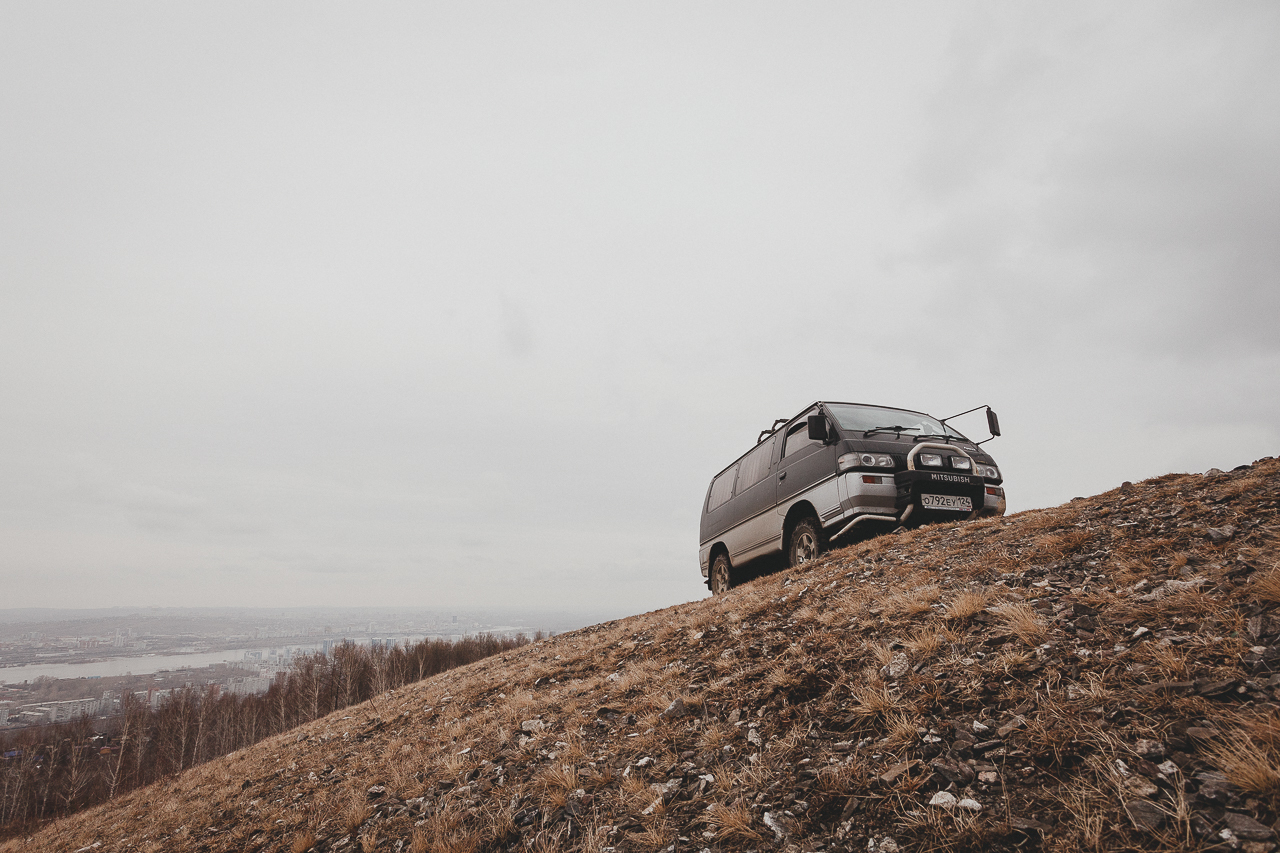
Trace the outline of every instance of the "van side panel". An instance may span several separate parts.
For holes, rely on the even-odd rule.
[[[743,460],[739,476],[740,487],[749,473],[756,480],[734,497],[734,518],[738,524],[726,538],[731,560],[736,564],[752,559],[778,547],[781,539],[781,530],[774,510],[776,493],[775,485],[777,440],[771,436]]]
[[[708,511],[716,480],[713,480],[712,487],[708,491],[707,497],[704,501],[704,509],[700,525],[700,539],[703,544],[714,538],[718,537],[737,522],[736,511],[734,507],[735,501],[731,499]],[[716,478],[717,480],[722,476],[726,476],[732,479],[736,476],[738,466],[736,464]]]

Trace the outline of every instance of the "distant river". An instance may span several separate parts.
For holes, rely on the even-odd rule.
[[[0,667],[0,683],[14,684],[44,676],[62,679],[117,676],[131,673],[135,675],[156,673],[161,670],[173,670],[183,668],[200,668],[215,664],[230,662],[242,662],[246,649],[186,654],[146,655],[131,657],[120,657],[89,663],[37,664],[13,667]],[[309,651],[320,646],[289,646],[298,651]],[[245,662],[250,666],[257,662]],[[262,649],[265,658],[267,649]]]

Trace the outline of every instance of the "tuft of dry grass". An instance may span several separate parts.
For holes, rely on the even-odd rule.
[[[891,644],[882,642],[872,642],[864,644],[864,651],[875,663],[876,667],[882,667],[887,666],[891,663],[894,653]]]
[[[891,617],[912,617],[931,612],[933,605],[940,596],[940,589],[934,585],[928,585],[898,593],[886,599],[883,606],[885,615]]]
[[[946,606],[946,618],[960,623],[966,622],[987,608],[990,602],[990,597],[986,590],[964,590],[957,594]]]
[[[1256,573],[1249,588],[1253,595],[1262,601],[1273,604],[1280,604],[1280,563]]]
[[[764,836],[754,827],[754,818],[748,805],[742,799],[730,804],[716,803],[707,809],[705,820],[719,841],[750,843],[764,841]]]
[[[885,720],[885,738],[890,746],[899,747],[908,745],[917,741],[920,736],[918,719],[903,712],[893,712]]]
[[[291,853],[305,853],[314,847],[317,841],[315,833],[309,829],[300,832],[294,839],[290,845],[290,849]]]
[[[920,660],[930,658],[937,654],[950,640],[947,634],[937,630],[923,629],[904,641],[903,645],[910,652],[913,659]]]
[[[876,718],[883,718],[892,712],[902,709],[904,705],[903,700],[884,685],[875,686],[865,685],[856,687],[851,692],[850,698],[852,702],[848,710],[855,716],[869,719]]]
[[[355,836],[359,829],[372,814],[372,810],[364,797],[357,792],[352,797],[351,801],[341,815],[341,823],[347,835]]]
[[[1016,602],[1009,602],[993,609],[1008,630],[1028,645],[1038,645],[1044,641],[1047,635],[1047,626],[1040,615],[1028,604]]]
[[[1247,733],[1236,729],[1210,748],[1208,755],[1209,761],[1219,767],[1232,785],[1245,792],[1275,798],[1280,794],[1280,764],[1274,751],[1258,744]]]

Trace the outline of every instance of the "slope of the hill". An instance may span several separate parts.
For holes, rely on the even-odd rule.
[[[1050,509],[889,535],[832,553],[814,565],[761,579],[723,596],[577,631],[406,687],[3,845],[3,851],[198,851],[761,850],[1218,849],[1273,850],[1280,811],[1280,461],[1269,459],[1227,474],[1170,475]]]

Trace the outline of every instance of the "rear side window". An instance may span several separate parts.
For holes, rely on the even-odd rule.
[[[774,438],[770,437],[747,455],[741,462],[736,493],[741,494],[764,478],[768,472],[770,463]]]
[[[739,466],[735,465],[718,476],[713,480],[708,501],[708,512],[714,510],[726,502],[732,496],[735,477]]]
[[[821,441],[808,439],[807,421],[803,419],[798,423],[788,430],[784,450],[784,458],[792,456],[808,447],[821,445]]]

